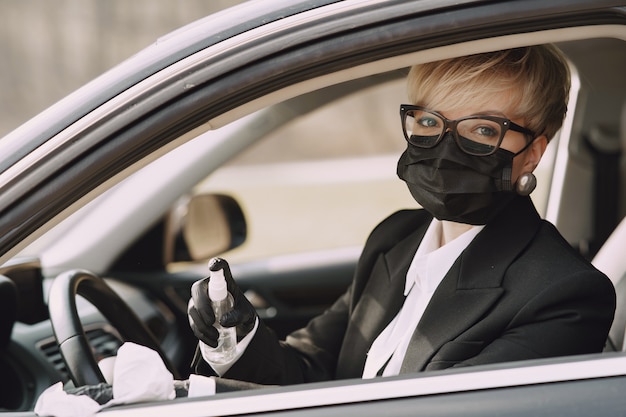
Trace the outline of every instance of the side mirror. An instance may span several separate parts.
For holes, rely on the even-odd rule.
[[[191,197],[172,210],[168,220],[165,256],[167,263],[176,262],[203,261],[239,246],[245,241],[247,228],[244,214],[238,202],[232,197],[221,194],[204,194]]]

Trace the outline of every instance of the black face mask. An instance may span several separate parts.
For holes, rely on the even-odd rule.
[[[508,203],[515,196],[511,182],[512,164],[515,153],[499,148],[494,154],[487,156],[474,156],[464,153],[457,145],[449,131],[437,146],[430,148],[422,148],[409,144],[406,151],[400,157],[396,174],[405,181],[414,199],[425,209],[438,219],[476,225],[484,225]]]

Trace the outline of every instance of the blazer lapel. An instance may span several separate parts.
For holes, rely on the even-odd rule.
[[[429,223],[429,222],[411,233],[386,253],[381,253],[375,261],[365,288],[351,316],[351,323],[347,330],[339,359],[337,373],[338,378],[354,377],[361,376],[368,351],[375,339],[398,313],[404,302],[404,290],[406,274],[412,259],[424,235]]]
[[[403,362],[401,373],[422,371],[443,344],[454,339],[478,321],[483,314],[498,300],[502,293],[501,283],[506,270],[535,234],[539,226],[540,219],[529,198],[517,197],[495,218],[481,231],[455,262],[435,292],[413,335]]]

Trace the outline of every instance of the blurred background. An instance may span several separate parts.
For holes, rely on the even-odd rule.
[[[221,9],[243,2],[241,0],[0,0],[0,138],[77,88],[154,42],[160,37],[177,28]]]
[[[403,79],[323,107],[275,132],[216,172],[199,186],[199,192],[220,192],[236,197],[244,209],[248,221],[249,235],[246,244],[234,253],[229,254],[229,258],[252,259],[268,255],[361,245],[372,227],[397,208],[415,204],[404,186],[395,175],[395,163],[405,143],[398,125],[397,106],[405,97]],[[244,0],[0,0],[0,138],[75,90],[174,30],[217,11],[244,2]],[[363,117],[373,113],[377,117]],[[269,202],[266,195],[274,196]]]
[[[249,236],[245,245],[228,257],[246,259],[275,254],[361,245],[372,227],[397,208],[415,204],[404,186],[395,175],[395,163],[405,144],[398,126],[397,105],[404,100],[404,80],[394,82],[323,107],[275,132],[216,172],[199,186],[199,192],[217,192],[232,195],[242,204],[248,221]],[[244,0],[0,0],[0,107],[0,138],[78,88],[156,41],[173,30]],[[377,117],[363,117],[374,113]]]

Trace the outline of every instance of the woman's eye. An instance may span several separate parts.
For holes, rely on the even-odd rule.
[[[498,136],[498,131],[495,129],[491,127],[487,126],[480,126],[475,129],[475,133],[479,135],[487,137],[491,137]]]
[[[491,144],[497,142],[500,138],[501,132],[500,126],[487,120],[474,119],[462,120],[457,125],[457,131],[460,136],[475,141],[475,142]]]
[[[436,127],[438,126],[438,122],[436,119],[427,117],[423,117],[418,120],[418,124],[423,127],[427,127],[429,128]]]

